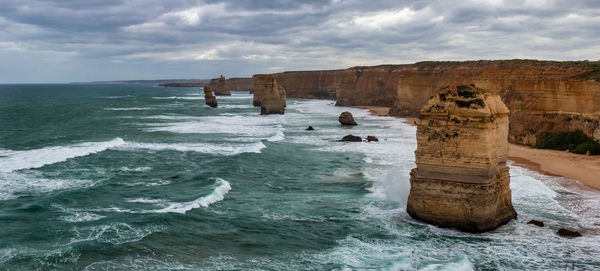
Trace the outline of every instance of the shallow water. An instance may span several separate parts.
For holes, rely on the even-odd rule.
[[[414,167],[415,129],[394,118],[371,116],[364,110],[334,106],[332,100],[289,100],[285,115],[259,116],[260,109],[251,106],[252,95],[236,91],[232,97],[218,97],[219,108],[208,108],[198,88],[162,88],[149,85],[13,85],[0,87],[0,269],[69,270],[123,270],[340,269],[427,270],[518,269],[563,270],[567,267],[600,269],[600,193],[570,180],[546,176],[518,167],[511,167],[513,202],[520,218],[490,233],[472,234],[434,227],[411,219],[405,212],[409,170]],[[343,143],[334,141],[350,133],[359,136],[375,135],[381,140],[376,143]],[[352,112],[360,125],[352,128],[340,127],[336,117],[345,110]],[[584,236],[576,239],[561,238],[554,233],[559,227],[579,228]],[[543,220],[547,226],[541,229],[525,223],[531,219]],[[317,131],[304,131],[311,124]]]

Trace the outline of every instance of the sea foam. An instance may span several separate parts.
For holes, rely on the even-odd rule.
[[[48,165],[65,161],[71,158],[85,156],[96,153],[125,144],[125,142],[120,138],[116,138],[112,140],[101,142],[88,142],[64,146],[56,146],[46,147],[38,149],[18,151],[8,150],[0,150],[0,172],[11,172],[17,170],[39,168]]]
[[[129,151],[134,150],[166,151],[193,152],[223,155],[227,156],[240,154],[243,153],[260,153],[262,149],[267,147],[261,142],[255,142],[251,144],[221,144],[199,143],[151,143],[127,142],[127,143],[117,148],[117,150]]]
[[[162,208],[158,209],[144,210],[133,210],[116,207],[102,209],[102,211],[108,211],[132,213],[177,213],[184,214],[190,210],[202,207],[207,207],[212,204],[224,199],[225,195],[231,190],[231,184],[222,178],[216,178],[215,187],[212,192],[207,195],[188,202],[172,202],[167,200],[161,199],[138,198],[132,199],[128,199],[125,201],[130,203],[151,204]]]

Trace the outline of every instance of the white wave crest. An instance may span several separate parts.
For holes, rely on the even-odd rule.
[[[129,108],[104,108],[104,110],[115,111],[131,111],[146,110],[150,110],[153,108],[147,107],[131,107]]]
[[[212,154],[216,154],[228,156],[244,153],[260,153],[262,149],[267,147],[261,142],[256,142],[252,144],[220,144],[198,143],[148,143],[128,142],[128,143],[119,147],[118,150],[136,150],[140,149],[144,150],[161,151],[168,151],[166,150],[185,152],[194,152]]]
[[[152,170],[152,167],[144,166],[146,167],[135,167],[137,168],[121,167],[120,169],[121,171],[134,172],[146,172]]]
[[[170,96],[168,97],[152,97],[153,99],[166,100],[170,99],[174,99],[179,100],[177,99],[186,100],[204,100],[204,97],[196,96],[192,96],[188,97],[184,96]]]
[[[137,198],[133,199],[128,199],[125,201],[131,203],[150,204],[163,207],[159,209],[147,210],[133,210],[116,207],[114,207],[99,209],[99,211],[107,211],[131,213],[177,213],[184,214],[190,210],[202,207],[207,207],[212,204],[217,202],[223,200],[225,196],[231,189],[230,183],[223,179],[219,178],[215,178],[216,180],[215,184],[216,186],[212,192],[207,195],[188,202],[172,202],[162,199]]]
[[[66,161],[71,158],[79,157],[100,152],[105,150],[125,144],[125,142],[120,138],[116,138],[112,140],[103,142],[88,142],[65,146],[55,146],[38,149],[20,151],[4,150],[0,150],[0,172],[10,172],[25,169],[39,168],[43,166]]]
[[[266,139],[269,141],[273,142],[280,141],[284,139],[285,139],[284,128],[280,128],[275,134],[268,138]]]
[[[18,172],[0,172],[0,200],[8,200],[17,198],[22,195],[34,195],[59,190],[73,189],[93,186],[94,182],[89,180],[67,179],[51,179],[40,176],[39,172],[24,173]]]
[[[110,243],[115,245],[138,241],[152,233],[162,230],[162,228],[158,226],[150,226],[142,228],[137,228],[125,223],[111,223],[113,224],[88,227],[76,228],[73,229],[73,236],[67,245],[83,242],[92,241],[103,243]]]

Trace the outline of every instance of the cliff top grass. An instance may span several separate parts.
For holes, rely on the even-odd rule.
[[[599,143],[593,139],[589,137],[580,130],[577,130],[573,132],[563,132],[551,134],[547,136],[540,142],[534,146],[534,148],[545,149],[564,150],[568,150],[573,153],[580,154],[585,154],[589,151],[593,155],[600,154],[600,150]]]

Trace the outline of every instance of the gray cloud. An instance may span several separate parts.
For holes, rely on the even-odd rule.
[[[327,1],[297,1],[293,0],[265,1],[238,0],[230,1],[150,0],[53,0],[4,0],[0,7],[0,82],[45,82],[176,77],[209,78],[222,73],[228,76],[249,76],[254,73],[273,72],[285,70],[340,68],[356,65],[372,65],[384,63],[407,63],[424,60],[450,60],[526,58],[565,60],[576,59],[597,59],[600,54],[600,2],[592,0],[546,0],[388,1],[335,0]]]

